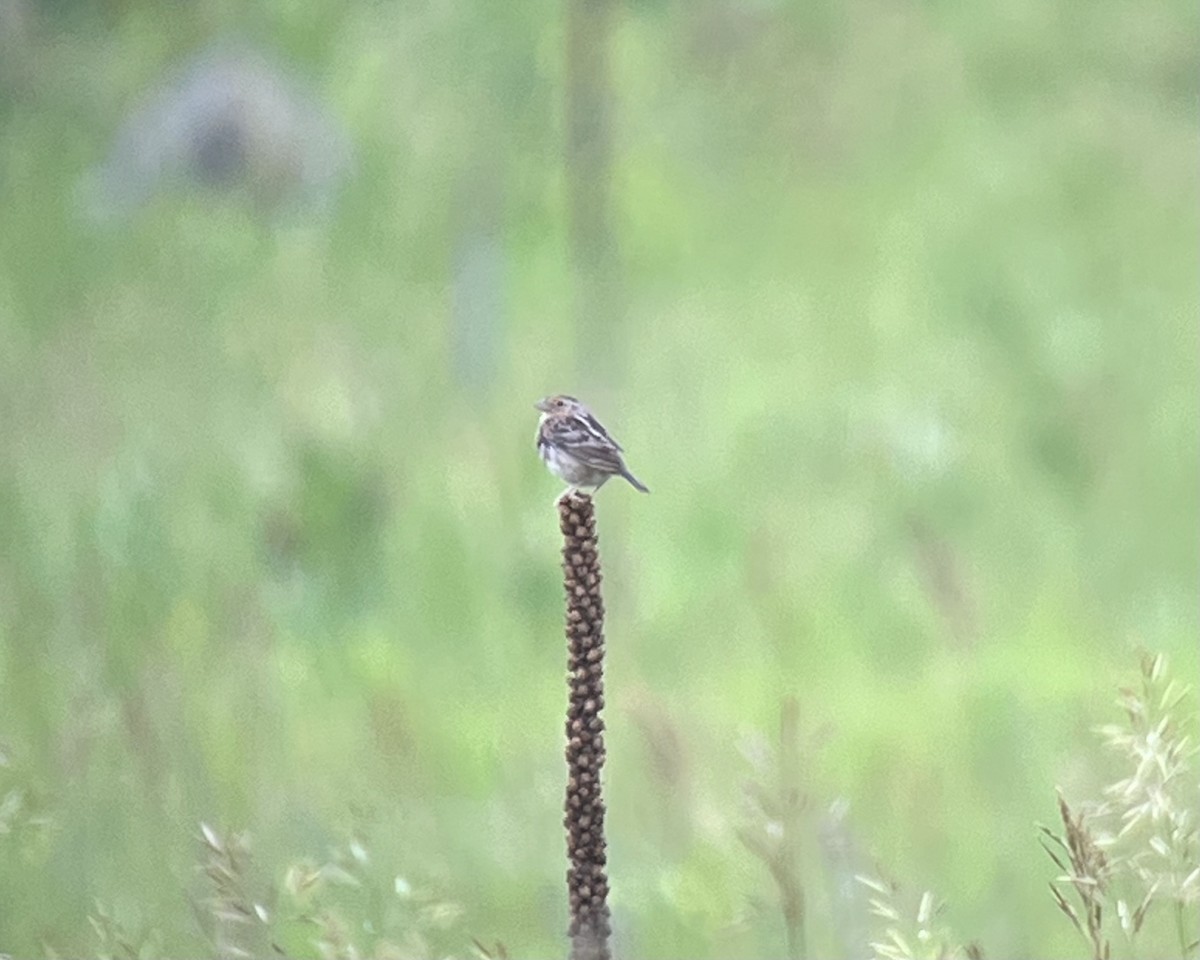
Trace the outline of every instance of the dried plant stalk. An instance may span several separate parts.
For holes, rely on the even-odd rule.
[[[1045,827],[1041,827],[1043,849],[1063,873],[1048,885],[1056,905],[1091,946],[1093,960],[1110,960],[1111,946],[1104,932],[1104,911],[1108,897],[1108,887],[1111,871],[1107,857],[1097,844],[1086,816],[1072,810],[1060,792],[1058,796],[1058,807],[1064,830],[1060,835]],[[1069,884],[1077,897],[1080,909],[1076,909],[1060,889],[1058,884]]]
[[[564,822],[570,866],[567,875],[570,916],[571,960],[608,960],[611,928],[607,899],[608,887],[601,775],[605,757],[602,712],[603,704],[604,609],[601,594],[601,572],[595,528],[594,504],[590,496],[571,491],[558,500],[560,527],[564,538],[563,563],[566,610],[569,700],[566,717],[566,757],[568,769]]]
[[[802,766],[799,737],[799,703],[794,697],[787,697],[781,706],[779,752],[768,761],[778,769],[771,771],[760,769],[761,774],[769,773],[775,784],[752,779],[746,786],[748,796],[753,802],[754,822],[738,830],[738,836],[744,846],[764,863],[776,884],[783,916],[788,960],[804,960],[808,955],[806,929],[807,914],[805,889],[799,866],[803,815],[810,799],[802,788]]]

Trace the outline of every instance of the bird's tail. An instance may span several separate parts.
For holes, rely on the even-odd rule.
[[[628,469],[623,467],[621,473],[622,476],[637,490],[644,493],[650,493],[649,489],[636,478]]]

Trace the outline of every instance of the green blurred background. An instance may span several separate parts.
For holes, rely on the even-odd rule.
[[[1073,955],[1081,946],[1045,891],[1054,871],[1036,843],[1034,822],[1055,819],[1054,788],[1094,796],[1114,769],[1093,736],[1142,643],[1196,669],[1198,8],[1181,0],[1141,3],[641,0],[583,26],[608,64],[573,64],[564,4],[113,2],[0,0],[0,798],[0,949],[20,956],[96,954],[98,914],[169,957],[209,954],[198,825],[250,834],[258,894],[283,916],[288,865],[341,863],[324,892],[367,954],[386,939],[414,955],[467,955],[472,935],[526,957],[562,955],[566,917],[561,816],[564,667],[554,481],[532,450],[536,397],[563,390],[591,400],[653,495],[610,484],[598,499],[609,612],[609,845],[618,951],[644,958],[782,956],[785,941],[770,875],[736,838],[754,816],[743,795],[790,695],[799,701],[806,835],[800,854],[814,956],[848,956],[870,925],[839,892],[851,872],[880,872],[946,897],[948,924],[996,957]],[[136,169],[154,135],[137,111],[208,49],[255,50],[305,106],[222,169]],[[609,106],[609,159],[570,151],[572,70]],[[329,147],[324,181],[308,183],[295,156]],[[574,189],[601,205],[592,226],[574,219]],[[315,956],[309,935],[283,923],[287,950]]]

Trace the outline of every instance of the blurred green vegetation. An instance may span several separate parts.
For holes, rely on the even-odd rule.
[[[154,930],[167,957],[205,952],[198,824],[249,833],[263,891],[283,889],[289,864],[351,861],[365,876],[343,883],[359,943],[419,927],[430,955],[501,940],[516,957],[563,952],[562,711],[565,702],[553,482],[533,454],[534,398],[563,389],[591,398],[654,495],[605,488],[599,507],[609,612],[609,837],[618,951],[643,958],[782,956],[785,942],[769,874],[737,841],[756,742],[773,734],[785,696],[799,701],[809,842],[800,844],[815,955],[836,955],[830,867],[820,842],[830,804],[847,802],[842,838],[858,862],[948,899],[947,922],[994,957],[1071,955],[1080,945],[1051,902],[1033,823],[1056,818],[1054,787],[1095,796],[1113,768],[1093,737],[1139,644],[1171,653],[1183,675],[1197,667],[1197,7],[1179,0],[1127,3],[639,2],[620,9],[612,39],[614,122],[613,220],[626,292],[620,382],[593,377],[574,330],[562,166],[563,6],[552,4],[88,4],[2,1],[11,28],[0,57],[0,795],[19,796],[24,817],[0,839],[0,950],[22,956],[95,954],[98,909],[131,932]],[[240,193],[166,188],[118,224],[90,223],[78,188],[139,96],[202,45],[231,34],[296,67],[354,143],[354,166],[329,212],[267,217]],[[478,229],[492,241],[484,308],[460,331],[459,252]]]

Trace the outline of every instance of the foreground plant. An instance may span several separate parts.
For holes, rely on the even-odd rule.
[[[197,916],[207,933],[214,955],[224,960],[318,955],[322,960],[416,960],[446,955],[436,943],[460,924],[462,907],[432,891],[412,887],[406,879],[374,869],[367,843],[357,834],[330,849],[323,863],[304,858],[288,866],[280,884],[272,883],[255,868],[247,835],[222,832],[202,823],[200,837],[201,860],[199,870],[206,880],[205,895],[195,902]],[[93,926],[112,960],[152,960],[149,954],[131,955],[126,946],[133,941],[109,923],[99,926],[93,917]],[[496,944],[494,957],[503,958],[504,945]]]
[[[1138,685],[1121,689],[1118,701],[1125,715],[1123,722],[1102,726],[1098,731],[1106,744],[1128,763],[1129,773],[1104,789],[1104,800],[1075,812],[1059,794],[1062,834],[1042,827],[1043,845],[1062,873],[1050,886],[1056,904],[1089,943],[1094,960],[1108,960],[1113,951],[1108,932],[1114,914],[1126,942],[1134,944],[1155,915],[1166,911],[1179,956],[1187,960],[1200,954],[1200,941],[1196,938],[1195,915],[1200,899],[1200,836],[1196,824],[1200,811],[1200,786],[1192,759],[1196,756],[1195,719],[1190,687],[1171,678],[1167,659],[1161,654],[1141,654]]]
[[[869,902],[871,912],[886,923],[880,938],[870,943],[871,960],[981,960],[983,953],[977,944],[959,945],[949,928],[941,919],[945,904],[930,891],[924,891],[914,910],[903,903],[899,886],[875,878],[860,876],[857,880],[870,891]]]
[[[1043,825],[1041,842],[1047,854],[1062,872],[1049,886],[1056,905],[1088,942],[1093,960],[1110,960],[1111,946],[1105,933],[1104,919],[1111,878],[1111,865],[1096,840],[1086,814],[1072,811],[1060,791],[1057,801],[1064,832],[1058,834]],[[1141,904],[1135,914],[1135,931],[1140,929],[1148,904]],[[1063,890],[1065,884],[1069,888],[1070,898]]]
[[[250,958],[283,953],[272,941],[272,914],[267,905],[250,892],[253,884],[249,877],[252,859],[246,834],[222,833],[206,824],[201,824],[200,841],[201,857],[200,870],[208,882],[208,893],[199,904],[198,916],[207,922],[209,937],[217,956],[223,958]]]

